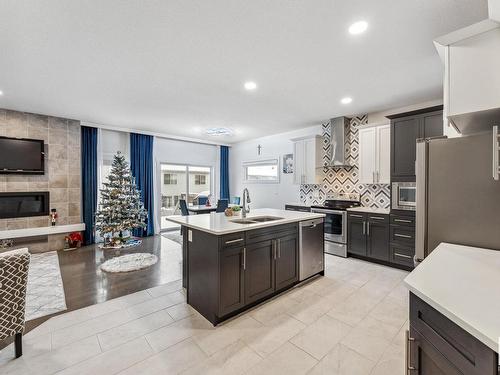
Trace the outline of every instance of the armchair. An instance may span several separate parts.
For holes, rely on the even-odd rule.
[[[25,324],[26,289],[27,285],[30,256],[28,249],[24,248],[6,252],[0,254],[0,341],[15,335],[15,353],[16,359],[22,355],[22,336]]]

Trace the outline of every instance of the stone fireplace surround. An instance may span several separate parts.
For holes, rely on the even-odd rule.
[[[50,204],[49,209],[54,208],[58,210],[58,225],[76,224],[82,222],[81,215],[81,185],[80,148],[80,121],[43,115],[0,109],[0,136],[40,139],[44,139],[46,158],[44,175],[0,174],[0,192],[33,192],[46,191],[50,193]],[[14,239],[14,247],[28,247],[32,253],[63,249],[65,234],[52,234],[35,237]],[[46,227],[50,226],[49,215],[28,217],[0,219],[0,231],[22,229]]]

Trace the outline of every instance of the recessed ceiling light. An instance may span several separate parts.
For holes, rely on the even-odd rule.
[[[344,104],[349,104],[351,103],[353,99],[350,97],[345,97],[341,99],[341,103]]]
[[[349,33],[353,35],[357,35],[362,33],[366,31],[368,27],[368,23],[365,21],[358,21],[354,23],[349,27]]]
[[[248,81],[244,83],[244,88],[249,91],[255,90],[257,88],[257,84],[255,82],[251,81]]]
[[[0,90],[0,96],[4,95],[3,94],[3,91]]]
[[[205,130],[205,133],[210,136],[229,136],[233,135],[233,131],[231,129],[223,127],[216,127],[212,128],[209,128]]]

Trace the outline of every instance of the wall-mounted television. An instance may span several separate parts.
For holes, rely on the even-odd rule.
[[[34,139],[18,138],[0,137],[0,174],[44,174],[44,160],[45,156],[44,151],[44,141]]]

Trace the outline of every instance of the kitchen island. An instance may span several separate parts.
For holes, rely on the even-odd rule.
[[[429,256],[406,277],[404,281],[410,292],[410,327],[407,344],[407,369],[413,370],[412,374],[447,374],[494,375],[498,374],[498,341],[500,337],[500,257],[500,251],[445,243],[441,243]]]
[[[182,225],[183,239],[183,283],[187,290],[187,302],[208,320],[215,325],[288,289],[299,283],[299,271],[302,259],[299,253],[299,223],[307,223],[312,228],[316,228],[315,237],[307,240],[323,245],[323,214],[269,209],[255,209],[245,218],[238,216],[228,217],[221,213],[214,213],[205,215],[168,217],[167,220]],[[324,261],[323,250],[318,256],[307,259],[315,274],[324,274]]]

